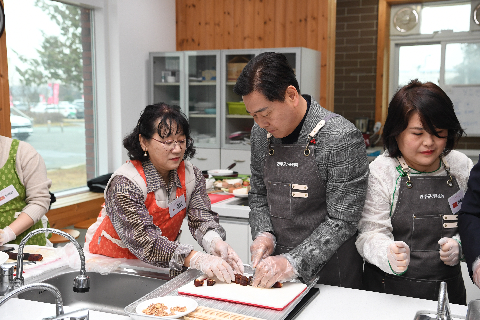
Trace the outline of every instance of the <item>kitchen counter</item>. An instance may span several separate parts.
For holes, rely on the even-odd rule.
[[[417,311],[421,310],[436,311],[437,303],[432,301],[364,291],[323,285],[318,285],[320,292],[318,296],[297,316],[296,320],[326,319],[330,320],[341,319],[358,319],[381,320],[385,319],[394,320],[413,320]],[[4,306],[0,307],[0,314],[2,314],[2,320],[26,320],[39,319],[54,315],[55,311],[54,305],[50,304],[18,299],[15,298],[8,301]],[[119,320],[132,319],[127,316],[113,314],[95,311],[90,311],[90,320]],[[467,307],[458,305],[451,304],[450,307],[453,314],[456,315],[465,316],[467,312]],[[65,306],[65,312],[74,311]],[[31,316],[34,312],[35,317]]]

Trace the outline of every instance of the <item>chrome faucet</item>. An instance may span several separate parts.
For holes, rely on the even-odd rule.
[[[56,312],[57,317],[64,314],[63,306],[63,302],[60,291],[54,286],[46,283],[33,283],[21,287],[14,290],[5,295],[0,301],[0,308],[4,304],[11,298],[17,295],[28,291],[35,290],[46,290],[50,292],[55,296]]]
[[[17,263],[16,276],[11,287],[11,289],[20,287],[24,285],[23,270],[23,250],[26,242],[32,237],[37,234],[42,233],[54,233],[62,236],[68,239],[76,248],[79,254],[81,263],[80,274],[74,279],[74,283],[73,292],[88,292],[90,287],[90,278],[86,274],[85,262],[85,258],[83,250],[75,239],[69,234],[57,229],[51,228],[40,228],[31,232],[24,237],[18,246]]]
[[[437,310],[437,319],[440,320],[452,320],[451,310],[450,309],[446,282],[441,282],[439,292]]]

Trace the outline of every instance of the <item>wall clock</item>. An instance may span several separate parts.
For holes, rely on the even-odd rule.
[[[395,27],[399,32],[403,33],[407,32],[411,30],[417,25],[419,21],[419,17],[418,12],[413,8],[408,7],[398,10],[394,16],[393,23]]]

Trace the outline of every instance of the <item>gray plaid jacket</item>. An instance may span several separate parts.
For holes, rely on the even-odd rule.
[[[315,153],[315,159],[320,177],[326,186],[327,218],[317,229],[298,246],[287,254],[287,259],[292,263],[299,275],[306,281],[311,280],[342,244],[356,233],[357,225],[362,213],[368,183],[369,167],[363,136],[353,124],[340,115],[329,120],[316,136]],[[267,192],[263,177],[264,167],[268,144],[266,131],[255,124],[251,132],[251,189],[249,195],[250,214],[249,219],[253,240],[259,234],[266,231],[276,234],[282,230],[273,230],[267,199]],[[308,135],[318,122],[331,112],[323,108],[309,96],[304,95],[304,99],[311,99],[311,105],[300,133],[297,143],[305,144]],[[274,143],[281,143],[281,139],[274,139]]]

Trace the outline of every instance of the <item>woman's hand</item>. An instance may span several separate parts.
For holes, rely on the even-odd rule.
[[[260,262],[256,268],[252,286],[257,287],[271,288],[276,282],[284,282],[292,280],[296,277],[296,273],[294,268],[286,258],[281,255],[276,256],[270,256],[264,259]]]
[[[274,252],[276,244],[276,240],[274,235],[268,232],[264,232],[256,237],[254,241],[250,247],[252,266],[254,268],[256,268],[260,261],[270,256]]]
[[[204,273],[209,277],[217,277],[219,281],[229,283],[235,280],[233,269],[230,266],[226,261],[219,257],[208,254],[201,252],[196,252],[189,260],[189,267],[202,271]]]
[[[437,242],[440,246],[440,258],[444,263],[445,264],[451,266],[457,265],[459,262],[460,248],[459,243],[455,240],[451,238],[443,237]]]
[[[391,268],[395,273],[399,274],[404,272],[407,270],[410,260],[410,251],[409,247],[405,242],[401,241],[396,241],[388,247],[387,255]]]
[[[16,239],[16,235],[15,234],[9,226],[7,226],[3,229],[0,229],[0,245],[7,243]]]
[[[210,248],[209,253],[215,256],[221,257],[224,260],[231,266],[235,273],[244,274],[244,268],[243,263],[239,257],[230,245],[219,237],[215,237],[210,244]]]

